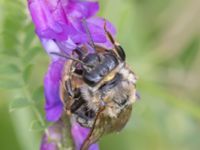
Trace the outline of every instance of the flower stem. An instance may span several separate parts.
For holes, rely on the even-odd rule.
[[[62,119],[62,120],[65,126],[63,129],[63,140],[62,138],[63,148],[65,148],[60,150],[75,150],[75,147],[71,133],[71,125],[70,120],[66,115],[64,116],[63,114]]]

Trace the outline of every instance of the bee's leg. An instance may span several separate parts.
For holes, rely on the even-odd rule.
[[[83,72],[83,70],[81,69],[75,69],[74,73],[77,75],[81,76]]]
[[[71,106],[70,110],[72,113],[76,113],[79,108],[84,104],[87,102],[82,98],[81,94],[80,89],[75,89],[74,94],[74,98],[73,96],[74,101],[72,105]]]
[[[73,97],[74,96],[73,91],[71,87],[71,83],[68,79],[66,82],[65,80],[65,86],[67,90],[68,95],[71,97]]]
[[[84,100],[80,99],[77,100],[76,99],[72,105],[71,104],[71,109],[70,109],[72,113],[74,113],[86,102]]]
[[[77,48],[73,50],[73,55],[74,53],[77,54],[79,59],[82,60],[85,55],[85,53],[81,48],[77,47]]]
[[[64,107],[67,114],[68,115],[70,116],[71,114],[71,110],[70,112],[71,105],[73,101],[73,95],[74,97],[73,91],[71,87],[71,83],[70,80],[66,80],[63,85],[64,88],[62,88],[66,90],[63,90],[64,94],[63,92],[64,97],[63,95],[62,98],[64,103]]]
[[[77,47],[77,48],[73,50],[72,55],[76,55],[75,54],[77,55],[79,60],[82,60],[84,58],[85,54],[85,53],[82,49]],[[75,74],[81,76],[83,72],[81,68],[75,68],[74,73]]]
[[[85,111],[85,117],[86,115],[88,119],[93,119],[96,115],[95,111],[91,109],[90,110],[87,106],[83,109],[85,109],[84,113]]]
[[[82,105],[80,109],[73,113],[77,114],[77,116],[84,120],[86,121],[84,122],[88,122],[90,120],[94,119],[94,118],[96,115],[94,111],[95,110],[89,109],[86,105]]]
[[[106,33],[106,34],[108,37],[110,41],[114,46],[117,54],[121,59],[123,61],[125,61],[126,57],[125,53],[123,49],[120,45],[116,43],[110,32],[107,30],[106,25],[106,21],[105,19],[104,25],[104,29]]]
[[[88,121],[89,118],[83,113],[85,112],[78,111],[74,113],[80,118],[86,121]]]

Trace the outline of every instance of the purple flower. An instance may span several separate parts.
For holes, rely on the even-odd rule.
[[[46,103],[45,105],[46,115],[46,119],[50,121],[55,121],[59,120],[62,114],[63,108],[62,103],[59,96],[59,85],[61,78],[62,70],[64,63],[64,61],[60,60],[56,60],[58,61],[53,61],[50,65],[47,73],[44,80],[45,92]]]
[[[40,150],[59,150],[59,145],[63,144],[61,143],[62,141],[62,133],[64,126],[64,124],[60,121],[59,121],[57,122],[52,126],[49,127],[44,134],[42,138],[41,147],[40,145]]]
[[[62,143],[67,141],[63,140],[64,136],[65,138],[65,127],[64,123],[60,120],[56,122],[46,130],[42,138],[41,147],[40,145],[40,150],[59,150],[60,146],[61,148],[64,143]],[[77,123],[74,123],[71,130],[71,134],[75,142],[76,148],[76,150],[80,150],[80,146],[84,143],[83,142],[89,133],[90,130],[82,127]],[[94,144],[90,146],[89,150],[98,150],[99,148],[97,144]]]
[[[80,22],[82,18],[88,18],[94,15],[98,10],[98,3],[96,2],[84,2],[72,0],[28,0],[29,4],[29,8],[32,16],[32,19],[35,24],[36,29],[36,33],[41,37],[50,39],[63,40],[67,40],[69,36],[70,37],[77,40],[76,38],[77,32],[79,32],[80,28],[76,26],[76,23]]]
[[[73,137],[76,147],[77,150],[78,150],[82,147],[81,146],[86,138],[90,131],[90,129],[81,127],[78,123],[74,123],[71,130],[71,133]],[[98,150],[99,148],[97,144],[92,144],[89,149],[90,150]]]
[[[28,5],[33,22],[35,26],[35,30],[45,50],[52,60],[44,79],[45,97],[46,101],[45,104],[46,118],[48,121],[57,122],[60,118],[63,112],[63,106],[59,96],[59,86],[61,79],[62,74],[63,66],[66,60],[64,60],[57,56],[49,54],[50,52],[65,53],[69,54],[78,46],[84,45],[91,49],[90,43],[91,41],[89,34],[90,34],[95,44],[103,46],[107,48],[112,48],[113,46],[107,37],[104,29],[105,21],[107,30],[114,36],[116,31],[112,24],[108,21],[102,18],[95,16],[99,9],[98,2],[82,0],[28,0]],[[73,124],[71,129],[72,133],[76,146],[77,150],[78,150],[89,132],[89,129],[84,128],[77,124]],[[42,145],[42,150],[52,150],[56,149],[56,144],[51,142],[48,144],[47,140],[44,134]],[[95,145],[90,146],[90,150],[97,150],[99,146]],[[50,132],[54,132],[54,128],[62,127],[55,125],[55,127],[49,127]],[[58,133],[54,135],[60,135],[60,129]],[[89,33],[87,32],[86,25],[89,30]],[[60,136],[57,136],[57,139],[60,140]]]
[[[97,17],[95,18],[91,18],[98,12],[99,6],[97,2],[86,1],[80,0],[28,0],[29,9],[34,23],[35,24],[36,32],[40,38],[53,39],[57,41],[65,41],[69,39],[73,40],[76,43],[85,43],[89,41],[88,36],[86,32],[82,23],[82,19],[86,19],[88,25],[91,30],[90,31],[92,35],[93,40],[97,43],[105,43],[108,41],[103,28],[102,19]],[[108,30],[114,34],[115,30],[113,26],[108,22]]]

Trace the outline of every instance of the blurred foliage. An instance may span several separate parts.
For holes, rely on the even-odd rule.
[[[130,121],[125,129],[118,134],[114,134],[106,136],[100,142],[101,149],[106,150],[110,149],[121,150],[132,150],[137,149],[144,150],[148,149],[153,150],[163,150],[168,149],[175,150],[179,149],[186,150],[197,150],[200,146],[200,95],[199,91],[200,87],[200,71],[199,67],[200,61],[200,1],[198,0],[124,0],[100,0],[101,10],[99,15],[108,18],[116,27],[118,32],[117,39],[127,52],[128,62],[139,77],[137,88],[141,96],[141,100],[134,104],[134,110]],[[1,149],[8,150],[35,150],[39,149],[41,130],[46,126],[43,109],[44,102],[43,91],[43,78],[48,66],[49,60],[34,32],[34,28],[32,24],[27,10],[26,1],[20,0],[0,0],[0,88],[1,97],[0,106],[0,115],[1,119],[0,130],[1,135],[0,140]]]

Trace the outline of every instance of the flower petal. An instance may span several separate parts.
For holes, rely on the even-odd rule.
[[[64,9],[66,16],[68,16],[68,19],[72,21],[77,20],[79,20],[84,18],[88,18],[95,15],[98,12],[99,8],[98,2],[85,1],[77,0],[71,0],[65,1],[67,0],[61,0],[61,3]]]
[[[81,147],[84,141],[87,137],[90,131],[90,129],[88,128],[81,127],[78,123],[74,123],[72,126],[71,131],[72,136],[73,136],[76,147],[76,150],[80,150]],[[90,150],[98,150],[99,148],[98,144],[92,144],[89,149]]]
[[[115,36],[116,32],[116,30],[112,23],[105,19],[100,17],[92,17],[94,18],[89,18],[87,21],[92,24],[97,26],[104,30],[104,27],[106,21],[106,29],[110,32],[113,37]]]
[[[58,145],[58,144],[62,145],[65,140],[63,140],[63,136],[64,137],[67,135],[63,135],[65,128],[66,128],[64,124],[60,119],[59,121],[55,122],[52,126],[48,127],[47,131],[44,133],[41,144],[40,149],[41,150],[59,150]],[[76,150],[80,150],[82,144],[85,139],[89,133],[90,129],[81,127],[78,123],[74,123],[72,126],[71,131],[71,133],[74,139]],[[90,146],[89,150],[99,150],[99,148],[98,144],[94,144]]]
[[[104,26],[106,25],[106,28],[113,37],[115,37],[116,33],[116,29],[115,28],[109,21],[99,17],[93,17],[95,18],[91,18],[87,20],[88,24],[88,28],[89,28],[93,39],[95,43],[99,43],[98,44],[107,48],[113,48],[113,45],[108,38],[106,34]]]
[[[41,38],[41,40],[40,38],[41,42],[47,53],[53,60],[54,61],[58,60],[62,57],[55,55],[51,54],[52,52],[57,53],[63,53],[68,54],[70,55],[72,51],[73,50],[78,46],[69,38],[68,40],[62,41],[55,41],[51,39]]]
[[[36,32],[40,38],[47,38],[59,40],[63,41],[68,39],[70,34],[71,35],[76,35],[80,33],[76,31],[76,30],[72,25],[72,23],[84,18],[88,18],[94,15],[95,15],[99,8],[99,6],[97,2],[91,2],[76,0],[60,0],[62,1],[56,0],[28,0],[29,9],[34,23],[36,28]],[[78,36],[81,37],[81,35]]]
[[[45,77],[44,82],[44,88],[46,101],[45,105],[46,115],[46,119],[49,121],[56,121],[60,118],[62,114],[63,106],[59,96],[59,85],[61,80],[62,70],[64,63],[65,62],[61,60],[57,60],[57,61],[52,62]]]
[[[40,39],[42,44],[48,55],[50,55],[53,59],[54,60],[58,60],[60,57],[53,55],[49,54],[52,52],[55,52],[60,53],[61,51],[57,44],[56,43],[56,42],[51,39],[48,39],[42,38]]]
[[[29,0],[29,8],[32,18],[33,21],[35,25],[37,34],[41,37],[46,37],[47,39],[48,35],[54,36],[52,37],[57,38],[67,38],[66,32],[65,34],[64,31],[62,24],[58,23],[60,22],[55,21],[54,17],[50,11],[47,4],[46,4],[44,0]]]
[[[48,133],[44,133],[41,144],[40,149],[41,150],[59,150],[58,145],[58,143],[61,143],[62,137],[62,130],[64,127],[63,123],[60,121],[59,121],[55,123],[47,129]]]

